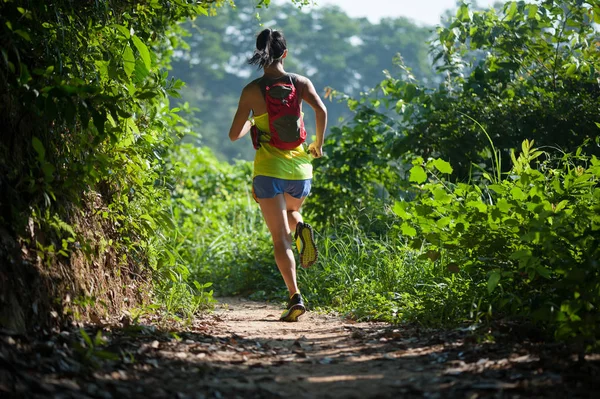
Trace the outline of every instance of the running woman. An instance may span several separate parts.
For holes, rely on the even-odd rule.
[[[327,110],[310,80],[304,76],[288,73],[284,69],[284,62],[288,54],[286,41],[281,31],[265,29],[258,35],[253,56],[247,61],[252,65],[256,65],[263,70],[263,76],[251,82],[243,88],[238,105],[228,136],[233,142],[243,137],[255,126],[260,135],[256,139],[255,145],[257,149],[254,160],[253,191],[273,240],[275,261],[289,292],[288,306],[281,316],[280,320],[290,322],[296,321],[306,310],[297,284],[295,259],[292,249],[292,230],[300,255],[300,264],[306,268],[317,262],[318,253],[312,227],[303,221],[300,209],[311,189],[312,173],[311,157],[318,158],[322,156],[322,148],[327,121]],[[281,149],[272,144],[269,117],[267,110],[266,91],[280,82],[291,82],[297,92],[301,112],[302,102],[306,102],[314,110],[316,118],[316,140],[308,146],[308,153],[303,144],[291,149]]]

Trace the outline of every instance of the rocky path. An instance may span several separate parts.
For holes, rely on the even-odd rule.
[[[127,319],[118,325],[105,325],[102,329],[86,327],[87,343],[79,330],[61,332],[45,339],[35,341],[0,331],[0,397],[69,398],[370,398],[422,397],[431,398],[593,397],[598,388],[600,356],[588,355],[583,363],[562,346],[536,344],[519,337],[518,329],[505,326],[491,333],[495,341],[485,340],[467,330],[440,331],[372,323],[357,323],[334,316],[309,312],[296,323],[282,323],[277,320],[281,310],[279,306],[236,299],[223,299],[214,313],[195,320],[190,327],[175,329],[157,322],[130,326]]]

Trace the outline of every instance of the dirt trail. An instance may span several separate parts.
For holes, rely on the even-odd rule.
[[[439,331],[374,323],[356,323],[334,316],[308,312],[296,323],[284,323],[277,321],[282,308],[270,304],[228,298],[222,299],[215,312],[194,321],[192,326],[184,330],[160,329],[152,326],[108,325],[103,329],[104,343],[90,352],[73,349],[78,332],[63,332],[46,341],[31,341],[6,334],[0,336],[0,397],[103,398],[139,397],[148,398],[366,398],[411,397],[443,398],[518,397],[592,397],[597,387],[599,357],[590,355],[582,364],[562,346],[534,344],[518,337],[519,331],[508,326],[504,332],[496,332],[496,343],[479,343],[475,335],[465,330]],[[105,359],[106,354],[119,354],[113,359]]]

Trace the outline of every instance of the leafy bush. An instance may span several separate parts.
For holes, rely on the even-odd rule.
[[[119,311],[125,297],[146,296],[146,284],[152,266],[159,266],[164,242],[155,236],[156,229],[170,224],[166,206],[169,192],[163,183],[168,176],[163,159],[177,136],[188,131],[187,123],[179,115],[185,106],[176,109],[169,106],[169,96],[175,96],[184,83],[169,78],[167,72],[172,51],[180,44],[178,22],[209,11],[224,1],[178,2],[153,0],[142,2],[4,1],[0,3],[0,34],[2,45],[0,63],[0,171],[0,230],[5,238],[0,245],[0,257],[7,280],[2,281],[2,292],[19,292],[18,301],[3,304],[2,309],[9,309],[16,302],[31,316],[30,325],[36,326],[46,312],[31,312],[31,303],[43,303],[63,314],[61,301],[67,297],[94,296]],[[32,274],[46,280],[34,285],[49,290],[39,293],[35,287],[18,288]]]
[[[600,212],[600,161],[595,156],[587,157],[579,151],[574,155],[565,154],[556,159],[533,147],[533,142],[524,141],[518,158],[513,154],[513,167],[504,179],[499,180],[491,178],[485,186],[461,183],[451,183],[439,176],[452,171],[448,163],[438,160],[415,160],[411,172],[411,180],[419,185],[416,189],[417,198],[411,202],[398,201],[393,209],[402,221],[398,228],[414,247],[424,248],[425,256],[438,263],[442,253],[444,266],[453,273],[470,275],[480,287],[482,297],[480,307],[486,311],[492,309],[496,315],[518,315],[552,326],[558,338],[571,338],[598,339],[600,318],[598,314],[600,281]],[[536,168],[531,167],[531,163],[540,161]],[[548,156],[546,160],[539,160],[544,155]]]

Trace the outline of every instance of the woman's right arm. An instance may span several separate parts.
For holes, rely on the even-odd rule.
[[[318,158],[322,156],[322,148],[324,140],[324,135],[327,124],[327,110],[323,102],[317,93],[312,83],[308,78],[304,78],[305,82],[305,86],[302,95],[302,99],[310,105],[315,112],[316,122],[316,141],[309,145],[309,150],[313,156],[313,157]]]
[[[248,85],[243,90],[239,101],[237,110],[233,119],[231,127],[229,133],[229,137],[231,141],[235,141],[241,138],[248,133],[252,125],[248,118],[252,110]]]

